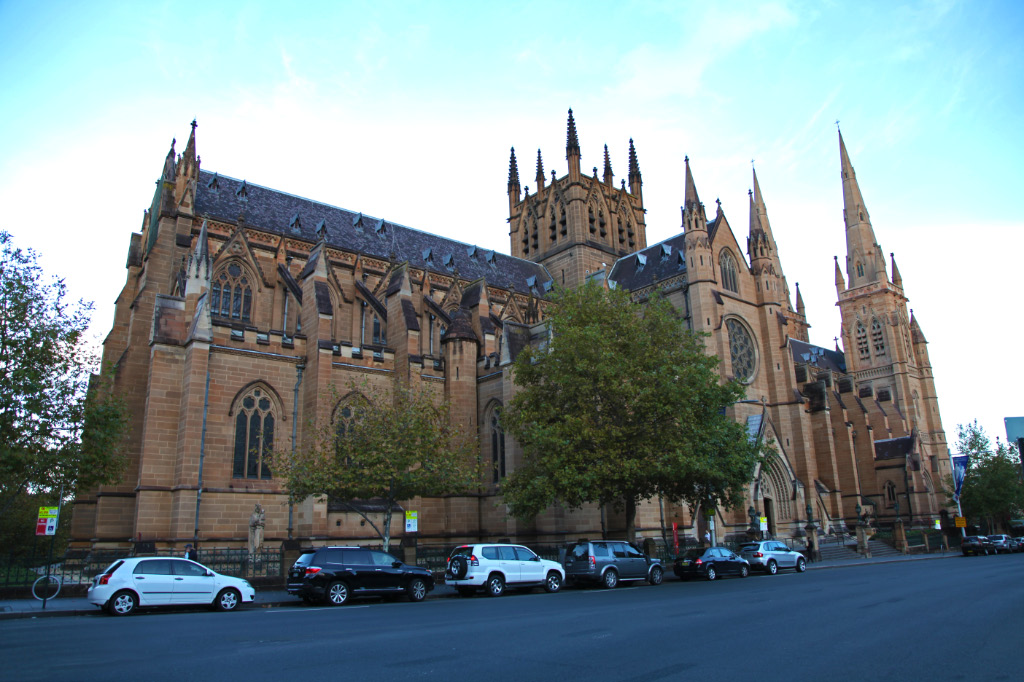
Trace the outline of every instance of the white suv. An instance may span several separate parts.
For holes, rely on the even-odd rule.
[[[526,587],[541,586],[549,593],[559,592],[564,582],[564,569],[559,563],[541,558],[531,550],[521,545],[503,544],[473,544],[456,547],[449,556],[445,578],[446,583],[455,587],[461,596],[469,596],[482,587],[490,597],[503,595],[506,587]]]

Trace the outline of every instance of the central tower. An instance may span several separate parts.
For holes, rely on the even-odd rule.
[[[607,144],[604,148],[604,168],[601,177],[595,165],[592,176],[581,173],[581,153],[572,109],[568,113],[566,154],[568,173],[559,179],[553,169],[549,182],[545,176],[541,152],[538,148],[535,191],[531,196],[529,186],[521,187],[514,147],[511,152],[508,188],[511,255],[543,264],[557,284],[568,287],[578,286],[592,273],[603,270],[618,258],[646,247],[646,230],[642,194],[642,182],[633,141],[629,140],[628,190],[624,178],[616,189]]]

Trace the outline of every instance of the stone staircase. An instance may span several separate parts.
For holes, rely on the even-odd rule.
[[[819,545],[819,549],[822,561],[839,560],[847,560],[858,557],[856,549],[856,543],[844,544],[822,540]],[[893,557],[904,555],[883,541],[869,540],[869,547],[873,558],[882,557]]]

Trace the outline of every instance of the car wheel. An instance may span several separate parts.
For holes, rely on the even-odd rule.
[[[417,602],[421,601],[425,598],[427,591],[426,585],[423,580],[419,578],[415,578],[408,584],[407,591],[410,601]]]
[[[241,602],[241,595],[235,588],[226,588],[220,592],[214,602],[215,609],[219,611],[231,611],[237,609]]]
[[[717,574],[716,569],[712,566],[708,566],[706,570],[706,577],[709,581],[713,581],[717,578]]]
[[[474,588],[464,587],[458,587],[457,592],[460,597],[469,597],[473,596],[476,590]]]
[[[108,603],[108,610],[111,615],[120,616],[126,616],[132,614],[136,610],[138,603],[137,597],[131,591],[122,591],[115,594]]]
[[[341,581],[335,581],[329,585],[326,595],[326,600],[329,605],[336,606],[340,606],[344,604],[348,601],[350,594],[349,588],[347,584]]]
[[[614,569],[608,569],[602,577],[602,583],[605,588],[612,589],[616,587],[619,581],[619,577],[617,573]]]
[[[464,579],[468,571],[468,562],[465,557],[459,556],[454,556],[449,563],[449,569],[453,577],[454,578],[459,580]]]
[[[663,580],[663,571],[660,567],[656,566],[650,570],[648,576],[648,580],[649,584],[654,585],[660,585]]]
[[[548,573],[544,585],[545,592],[554,593],[559,591],[562,586],[562,578],[557,572],[553,571]]]
[[[744,578],[748,577],[749,573],[749,569],[748,566],[742,565],[740,569],[740,578]]]
[[[769,560],[767,567],[767,572],[771,575],[776,575],[778,572],[778,568],[777,563],[773,560]]]
[[[799,558],[796,565],[796,571],[801,573],[806,571],[806,562],[804,558]]]
[[[494,597],[499,597],[504,593],[506,585],[502,576],[498,574],[493,574],[487,579],[486,587],[488,595]]]

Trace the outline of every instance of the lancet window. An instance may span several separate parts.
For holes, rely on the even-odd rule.
[[[213,278],[211,294],[211,311],[213,315],[245,322],[251,322],[252,294],[252,289],[249,276],[239,263],[231,262],[219,271]]]
[[[233,478],[266,479],[272,478],[268,460],[273,447],[275,422],[274,405],[265,389],[254,386],[238,403],[235,428],[235,438],[233,458]]]

